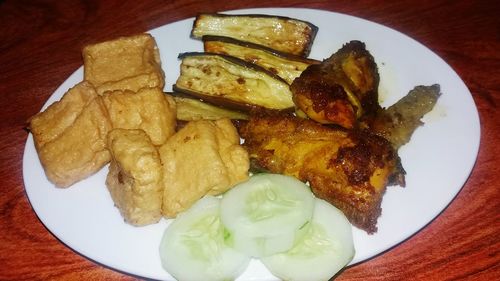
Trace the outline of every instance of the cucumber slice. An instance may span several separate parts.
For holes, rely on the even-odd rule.
[[[352,260],[355,252],[353,242],[351,225],[343,213],[339,210],[324,200],[316,199],[314,212],[311,224],[306,235],[293,248],[286,252],[263,258],[261,260],[271,273],[284,280],[291,281],[301,281],[328,280],[332,277]]]
[[[262,257],[289,250],[306,232],[308,223],[311,219],[314,208],[314,197],[308,186],[293,177],[275,174],[258,174],[253,176],[247,181],[234,187],[224,195],[221,204],[221,221],[230,232],[234,248],[254,257]]]
[[[219,213],[220,209],[220,199],[210,196],[206,196],[201,199],[185,212],[180,214],[169,226],[164,233],[160,246],[160,255],[163,268],[178,280],[234,280],[245,270],[249,263],[250,257],[233,249],[225,244],[228,237],[228,233],[224,228],[220,221]]]

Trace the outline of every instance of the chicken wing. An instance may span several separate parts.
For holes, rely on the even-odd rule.
[[[295,79],[290,88],[293,94],[293,99],[297,107],[310,118],[320,123],[327,124],[336,124],[346,128],[352,128],[356,126],[358,118],[362,116],[376,113],[380,107],[378,103],[378,94],[379,76],[377,66],[372,55],[365,49],[365,44],[359,41],[351,41],[327,59],[320,64],[310,65],[299,77]]]
[[[432,110],[441,94],[440,91],[440,85],[435,84],[430,86],[417,86],[397,102],[386,109],[380,109],[375,116],[361,118],[361,127],[365,127],[372,132],[385,138],[397,149],[408,142],[416,129],[424,123],[420,120],[424,115]]]

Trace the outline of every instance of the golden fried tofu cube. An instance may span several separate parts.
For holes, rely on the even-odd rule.
[[[38,113],[29,120],[29,126],[34,138],[36,147],[40,147],[60,136],[75,120],[79,115],[85,106],[97,96],[95,89],[90,83],[84,81],[76,85],[65,93],[61,100],[53,103],[42,112]]]
[[[122,79],[118,81],[114,82],[107,82],[96,88],[98,94],[101,95],[108,91],[121,90],[128,90],[136,92],[143,88],[155,88],[163,89],[164,79],[159,72],[151,72],[149,73],[141,74],[131,77]]]
[[[162,145],[171,136],[175,133],[176,121],[176,111],[175,102],[172,97],[166,95],[158,88],[143,88],[136,93],[128,90],[107,92],[102,96],[110,118],[113,128],[130,129],[141,129],[145,131],[154,145]]]
[[[116,206],[127,223],[138,226],[145,225],[158,222],[161,217],[162,191],[163,193],[162,178],[162,173],[160,157],[156,148],[151,142],[146,133],[142,130],[113,129],[108,135],[107,141],[112,158],[108,175],[106,179],[106,185]]]
[[[175,217],[178,213],[187,209],[206,194],[218,195],[226,191],[236,184],[248,179],[249,159],[246,150],[240,146],[240,140],[236,129],[229,119],[221,119],[215,121],[203,120],[191,121],[168,140],[159,150],[163,168],[163,183],[164,187],[162,211],[165,217]]]
[[[106,90],[127,89],[137,91],[141,88],[146,87],[156,87],[163,88],[164,84],[164,74],[161,67],[159,50],[153,37],[149,34],[141,34],[133,36],[124,37],[87,46],[83,48],[84,72],[84,79],[90,82],[97,88],[100,94]]]
[[[83,81],[65,93],[61,100],[51,105],[44,111],[32,117],[29,123],[29,128],[32,133],[37,151],[42,165],[49,180],[59,187],[67,187],[95,173],[111,160],[106,147],[106,135],[111,129],[111,124],[108,118],[102,99],[96,93],[92,85]]]

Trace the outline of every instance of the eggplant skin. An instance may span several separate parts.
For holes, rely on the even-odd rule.
[[[309,66],[313,64],[319,64],[319,61],[281,52],[268,47],[249,42],[241,41],[230,37],[206,35],[202,37],[205,52],[224,54],[237,57],[250,63],[256,64],[276,74],[290,84]]]
[[[314,40],[318,30],[318,27],[309,22],[297,19],[287,17],[272,15],[249,14],[241,15],[216,14],[199,14],[194,21],[191,36],[200,39],[205,35],[213,35],[231,37],[243,41],[250,42],[269,47],[279,51],[305,57],[309,55]]]
[[[219,54],[207,53],[184,53],[179,56],[182,60],[181,65],[180,74],[173,88],[174,92],[179,92],[186,95],[202,99],[207,102],[224,107],[247,112],[261,108],[277,110],[293,110],[294,106],[291,92],[287,83],[276,75],[263,68],[234,57]]]

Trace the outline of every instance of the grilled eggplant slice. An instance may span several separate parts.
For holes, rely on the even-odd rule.
[[[240,40],[266,46],[279,51],[305,57],[309,55],[311,47],[317,32],[318,28],[314,25],[308,22],[292,18],[280,16],[270,15],[249,14],[243,15],[235,15],[217,14],[201,14],[197,16],[194,22],[191,34],[192,37],[200,39],[205,35],[213,35],[231,37]]]
[[[180,74],[173,88],[174,92],[179,92],[183,94],[201,99],[206,102],[236,110],[249,111],[264,108],[276,110],[293,110],[294,106],[292,99],[292,95],[288,85],[283,79],[261,67],[231,56],[209,53],[184,53],[179,56],[182,60]]]
[[[248,119],[248,115],[244,113],[230,110],[212,105],[204,102],[197,99],[187,98],[178,96],[174,96],[177,108],[177,120],[186,121],[192,121],[204,119],[205,120],[215,120],[223,118],[228,118],[234,120],[244,120]]]
[[[233,38],[221,36],[214,36],[208,35],[202,37],[205,52],[224,54],[240,58],[250,63],[253,63],[263,67],[276,74],[290,84],[310,65],[320,63],[319,61],[285,53],[260,45],[248,42],[241,41]]]

